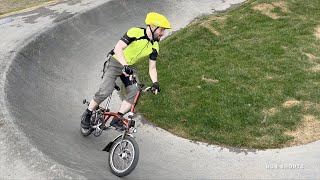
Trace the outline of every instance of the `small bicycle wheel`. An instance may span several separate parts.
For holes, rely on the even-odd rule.
[[[129,136],[125,136],[125,137],[121,142],[121,138],[118,138],[113,144],[110,151],[109,158],[109,166],[113,174],[119,177],[121,177],[129,175],[135,168],[138,162],[139,156],[139,149],[138,145],[135,140],[131,137]]]
[[[95,130],[92,128],[87,128],[89,129],[83,128],[82,128],[80,124],[80,131],[83,136],[88,136]]]

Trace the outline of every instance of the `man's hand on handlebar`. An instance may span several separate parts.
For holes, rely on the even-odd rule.
[[[150,88],[150,86],[144,89],[141,90],[144,92],[149,91],[156,95],[157,94],[159,93],[161,89],[160,90],[159,82],[154,82],[152,86]],[[142,84],[138,85],[137,83],[135,75],[129,75],[130,82],[131,80],[132,82],[132,83],[137,85],[137,87],[140,86],[141,89],[144,85],[140,85]]]
[[[132,75],[133,74],[133,70],[127,65],[124,65],[123,69],[122,70],[123,74],[126,76]]]
[[[151,88],[151,92],[153,92],[155,94],[159,93],[161,89],[160,90],[159,82],[154,82]]]

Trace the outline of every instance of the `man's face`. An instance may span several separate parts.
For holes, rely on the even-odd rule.
[[[161,37],[164,35],[165,29],[160,27],[155,31],[154,36],[155,40],[160,41]]]

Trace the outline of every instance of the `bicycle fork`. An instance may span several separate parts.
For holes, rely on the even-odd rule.
[[[133,138],[135,137],[131,134],[128,134],[125,130],[124,132],[116,137],[113,141],[109,142],[107,146],[101,151],[104,151],[109,152],[113,144],[117,139],[121,138],[121,142],[123,141],[124,137],[127,135]],[[121,150],[122,148],[122,143],[121,144],[120,142]]]
[[[128,123],[129,121],[129,129],[122,132],[122,134],[118,135],[113,141],[109,142],[107,146],[101,151],[104,151],[109,152],[111,148],[115,141],[119,139],[120,137],[120,147],[121,151],[123,150],[123,146],[122,143],[125,137],[125,136],[129,136],[133,138],[135,137],[129,132],[135,133],[136,132],[137,132],[136,128],[132,127],[134,126],[135,123],[134,122],[136,121],[132,120],[132,115],[130,119],[130,113],[129,115],[129,119]],[[130,127],[132,128],[130,132]],[[130,124],[130,123],[134,123],[133,124]],[[130,126],[130,125],[134,125],[133,126]]]

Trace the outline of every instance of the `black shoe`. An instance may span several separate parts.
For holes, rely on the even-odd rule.
[[[92,111],[91,113],[86,110],[83,114],[81,118],[81,127],[87,129],[91,127],[90,124],[90,119],[92,115]]]
[[[119,118],[115,117],[114,117],[110,124],[110,126],[112,126],[116,128],[117,129],[121,130],[121,131],[125,129],[125,125],[123,124]]]

